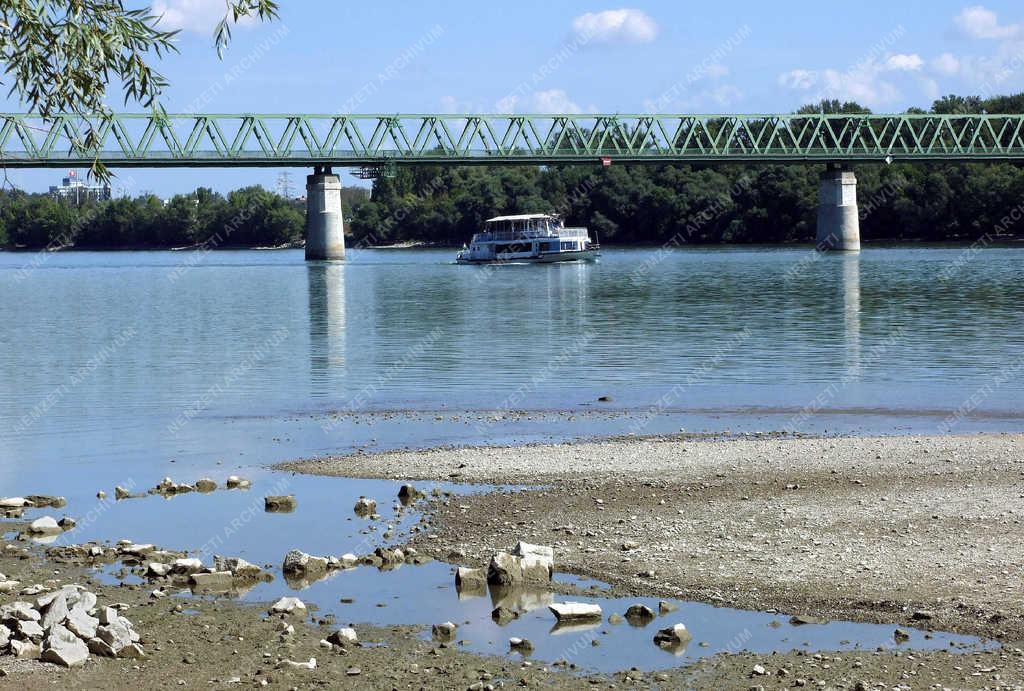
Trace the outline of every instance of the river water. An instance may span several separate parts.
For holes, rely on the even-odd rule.
[[[305,264],[299,251],[57,253],[0,253],[0,494],[63,494],[82,525],[74,540],[126,538],[184,550],[215,543],[218,552],[276,566],[293,546],[315,554],[365,553],[381,542],[384,523],[394,524],[398,540],[416,518],[390,509],[395,483],[289,477],[265,469],[270,463],[318,454],[453,444],[506,443],[680,430],[887,433],[1001,431],[1024,429],[1024,249],[872,248],[856,256],[820,256],[805,247],[691,250],[609,249],[595,264],[483,267],[455,266],[449,250],[353,250],[345,263]],[[503,653],[506,636],[528,634],[541,656],[552,660],[581,639],[546,635],[552,622],[544,607],[500,632],[489,620],[490,598],[458,598],[447,565],[437,564],[385,574],[344,573],[300,593],[341,620],[389,624],[466,620],[471,649]],[[891,638],[891,627],[777,628],[785,616],[720,610],[682,603],[681,615],[707,647],[687,649],[685,659],[734,646],[765,650],[802,646],[810,637],[815,647],[876,646]],[[242,473],[256,482],[253,492],[102,503],[94,493],[121,483],[144,491],[166,475],[183,482]],[[650,644],[650,634],[627,626],[601,632],[617,650],[632,650],[628,664],[587,645],[574,650],[575,662],[594,669],[678,664]],[[360,493],[379,497],[384,518],[380,526],[357,520],[349,509]],[[300,507],[294,514],[262,514],[262,496],[295,493]],[[422,599],[423,587],[445,594],[416,609],[376,607],[382,600]],[[261,602],[291,590],[280,579],[245,596]],[[917,647],[967,640],[914,636]],[[245,529],[220,535],[239,516]],[[338,605],[340,595],[355,596],[355,605]],[[626,608],[595,596],[613,611]]]

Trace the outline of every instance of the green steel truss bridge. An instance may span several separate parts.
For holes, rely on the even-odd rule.
[[[671,115],[649,114],[581,115],[464,115],[418,114],[373,115],[225,114],[116,114],[111,119],[90,121],[74,115],[56,115],[47,120],[28,114],[0,114],[0,166],[69,168],[90,163],[97,157],[110,167],[153,167],[350,166],[371,170],[409,164],[548,164],[790,162],[975,161],[1024,159],[1024,115]],[[94,124],[99,146],[83,149],[83,134]]]

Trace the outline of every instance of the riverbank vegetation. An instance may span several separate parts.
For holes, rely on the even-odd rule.
[[[819,165],[732,165],[713,166],[663,165],[592,167],[464,167],[434,166],[399,168],[395,177],[376,179],[372,191],[357,187],[343,188],[343,205],[350,245],[366,246],[400,243],[463,244],[490,215],[557,211],[571,224],[589,226],[604,243],[664,243],[683,244],[812,242],[815,236]],[[164,201],[151,194],[73,206],[44,195],[10,191],[0,194],[0,246],[29,248],[73,246],[83,248],[206,246],[227,247],[278,246],[301,242],[304,223],[304,202],[285,198],[259,187],[246,187],[224,196],[205,188]],[[896,164],[856,165],[862,238],[936,241],[1010,238],[1024,234],[1024,178],[1024,167],[1014,163],[968,164]],[[931,113],[1024,113],[1024,95],[987,99],[948,96],[932,104]],[[857,104],[823,101],[798,112],[868,113]]]

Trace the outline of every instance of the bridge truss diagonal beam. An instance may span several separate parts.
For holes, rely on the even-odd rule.
[[[981,115],[875,115],[762,114],[758,115],[568,114],[507,115],[425,114],[362,115],[316,114],[116,114],[105,120],[62,114],[45,119],[33,114],[0,113],[0,165],[11,167],[65,167],[87,164],[98,157],[111,167],[376,166],[399,164],[594,164],[605,158],[626,163],[786,162],[975,161],[1024,159],[1024,115],[985,114]],[[98,148],[84,150],[81,141],[91,126],[99,136]]]

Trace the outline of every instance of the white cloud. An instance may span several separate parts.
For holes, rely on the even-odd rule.
[[[807,90],[813,87],[818,81],[818,76],[816,72],[802,69],[796,69],[779,75],[778,81],[779,85],[787,88],[799,90]]]
[[[895,54],[890,56],[886,59],[885,66],[888,70],[895,71],[919,71],[922,67],[924,63],[923,59],[917,54]]]
[[[655,39],[659,29],[657,23],[648,15],[641,10],[624,8],[584,14],[575,18],[572,23],[573,34],[582,42],[605,43],[649,43]]]
[[[965,8],[961,13],[954,18],[954,23],[962,34],[972,39],[1005,39],[1017,36],[1022,29],[1019,24],[1000,25],[996,13],[980,5]]]
[[[741,100],[743,96],[743,92],[736,87],[731,85],[722,85],[711,90],[707,93],[707,97],[717,105],[724,108],[732,105]]]
[[[211,33],[219,21],[226,15],[226,5],[224,0],[157,0],[152,7],[154,15],[162,16],[159,25],[162,30],[179,30],[203,33]],[[253,22],[252,17],[243,17],[238,23],[242,25]]]
[[[960,60],[950,53],[946,52],[931,61],[931,68],[935,71],[944,76],[951,76],[955,75],[960,71],[961,65]]]
[[[556,113],[579,114],[586,112],[596,112],[594,105],[585,109],[571,99],[564,89],[550,89],[522,95],[510,94],[491,104],[475,104],[459,100],[453,96],[445,96],[440,99],[441,109],[449,113],[494,113],[499,114],[528,113]]]
[[[804,97],[813,100],[828,98],[856,101],[864,105],[879,105],[892,102],[900,98],[900,92],[894,84],[879,77],[882,73],[890,70],[886,63],[880,63],[872,60],[860,64],[846,71],[827,69],[817,72],[804,69],[797,69],[781,74],[777,82],[784,87],[803,92]]]
[[[564,90],[560,89],[552,89],[548,90],[536,92],[530,97],[530,106],[535,112],[546,113],[579,113],[583,112],[582,108],[570,99]]]

